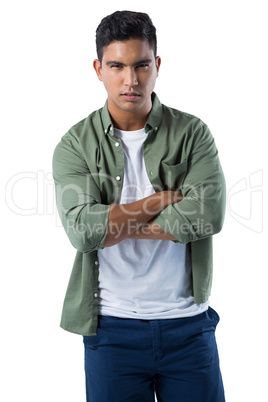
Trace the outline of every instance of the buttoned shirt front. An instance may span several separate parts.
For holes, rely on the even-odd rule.
[[[94,112],[71,128],[62,138],[55,150],[53,157],[53,174],[56,191],[57,208],[64,228],[71,242],[77,251],[64,302],[61,321],[61,327],[71,332],[86,335],[96,335],[98,316],[98,277],[99,273],[98,250],[103,247],[107,233],[108,218],[111,204],[118,203],[124,177],[124,153],[120,139],[114,136],[114,129],[106,102],[104,107]],[[147,137],[143,145],[143,153],[148,177],[155,191],[182,189],[183,200],[166,208],[153,219],[159,227],[190,248],[192,264],[192,286],[195,303],[202,303],[208,300],[211,291],[212,279],[212,236],[221,230],[224,218],[225,206],[225,181],[214,140],[206,124],[196,117],[161,104],[157,96],[152,93],[153,106],[145,127]]]

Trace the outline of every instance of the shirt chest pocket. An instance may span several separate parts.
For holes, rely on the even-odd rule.
[[[177,190],[181,189],[186,175],[187,173],[187,168],[188,164],[186,158],[186,160],[182,162],[175,165],[169,165],[165,162],[161,162],[160,170],[160,174],[163,185],[165,190]]]

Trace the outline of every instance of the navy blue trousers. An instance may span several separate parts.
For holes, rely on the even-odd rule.
[[[216,311],[209,307],[208,311],[192,317],[174,319],[148,320],[128,319],[105,316],[99,316],[97,336],[84,336],[86,387],[87,402],[155,402],[155,394],[158,402],[225,402],[222,379],[219,364],[219,359],[215,336],[215,330],[220,318]]]

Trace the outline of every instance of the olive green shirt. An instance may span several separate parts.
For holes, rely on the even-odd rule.
[[[115,136],[107,102],[104,107],[94,112],[71,128],[62,138],[55,150],[53,157],[53,175],[55,183],[57,207],[64,228],[72,244],[77,251],[64,302],[60,326],[71,332],[86,335],[96,335],[98,319],[98,276],[99,272],[98,249],[103,248],[106,236],[110,204],[118,203],[124,177],[124,154],[121,140]],[[196,117],[161,104],[157,96],[152,93],[153,106],[145,127],[147,137],[143,145],[143,153],[148,177],[155,191],[182,189],[183,200],[166,208],[153,219],[160,227],[190,248],[192,265],[192,289],[195,303],[199,304],[208,300],[211,291],[212,279],[212,236],[221,230],[225,211],[225,181],[214,140],[206,124]]]

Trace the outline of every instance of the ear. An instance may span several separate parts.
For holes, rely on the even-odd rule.
[[[96,58],[93,62],[93,66],[96,72],[97,76],[100,81],[104,81],[102,79],[102,73],[101,64],[99,60],[97,59]]]
[[[156,58],[156,62],[157,76],[158,76],[161,63],[161,59],[158,55]]]

